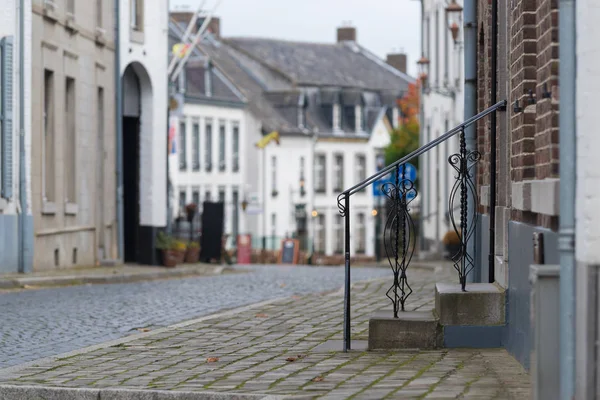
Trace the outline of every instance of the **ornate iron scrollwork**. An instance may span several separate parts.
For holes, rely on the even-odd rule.
[[[382,191],[389,200],[390,208],[384,230],[384,245],[387,257],[394,276],[393,284],[385,294],[393,302],[394,318],[398,318],[398,310],[405,311],[405,302],[412,292],[411,288],[408,282],[406,273],[415,249],[415,241],[414,237],[415,227],[409,212],[409,205],[417,195],[417,191],[412,181],[405,177],[405,165],[398,165],[395,170],[395,183],[388,182],[382,185]]]
[[[480,159],[481,155],[478,151],[467,151],[466,146],[464,129],[460,131],[460,146],[459,153],[451,155],[448,159],[449,163],[456,171],[455,181],[451,190],[449,200],[449,215],[451,223],[460,240],[458,253],[450,256],[458,273],[461,286],[463,291],[466,291],[466,279],[468,275],[475,267],[475,261],[473,255],[468,253],[467,243],[474,233],[477,222],[477,212],[475,205],[479,203],[475,184],[472,180],[472,176],[471,171]],[[469,193],[475,200],[473,206],[469,210],[467,198]],[[458,207],[459,215],[455,215],[455,208],[454,204],[458,197],[459,196],[460,207]]]

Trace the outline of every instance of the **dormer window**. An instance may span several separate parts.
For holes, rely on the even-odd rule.
[[[362,93],[357,90],[347,90],[342,93],[343,113],[343,130],[347,132],[359,132],[363,131],[362,122],[363,124],[363,104]]]
[[[298,127],[302,129],[307,127],[306,118],[306,110],[308,106],[308,100],[305,94],[304,93],[300,93],[298,101]]]
[[[341,129],[341,115],[340,104],[336,102],[333,106],[332,118],[333,120],[333,125],[332,127],[333,131],[340,131]]]
[[[338,90],[329,88],[321,90],[320,95],[320,104],[323,118],[329,128],[330,127],[334,131],[341,131],[341,119],[340,98]]]

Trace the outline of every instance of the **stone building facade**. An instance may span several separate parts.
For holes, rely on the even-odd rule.
[[[112,1],[94,1],[92,6],[70,0],[56,0],[52,1],[34,0],[33,4],[32,67],[32,83],[36,90],[32,102],[32,203],[35,233],[33,270],[44,270],[94,264],[105,258],[116,258],[115,168],[114,35],[114,5]]]

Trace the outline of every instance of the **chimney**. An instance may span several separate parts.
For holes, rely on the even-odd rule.
[[[355,27],[347,26],[342,26],[344,27],[339,27],[337,30],[337,42],[340,43],[345,41],[349,41],[356,42],[357,32],[356,34],[356,29]]]
[[[407,73],[407,55],[404,53],[392,53],[394,54],[389,54],[388,53],[386,62],[391,66],[404,73]]]

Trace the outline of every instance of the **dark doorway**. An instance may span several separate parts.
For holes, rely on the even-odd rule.
[[[140,154],[139,149],[139,129],[140,125],[138,117],[123,117],[123,207],[124,229],[124,262],[137,262],[138,243],[139,221],[140,206],[139,201],[139,167],[140,163],[139,158]]]

